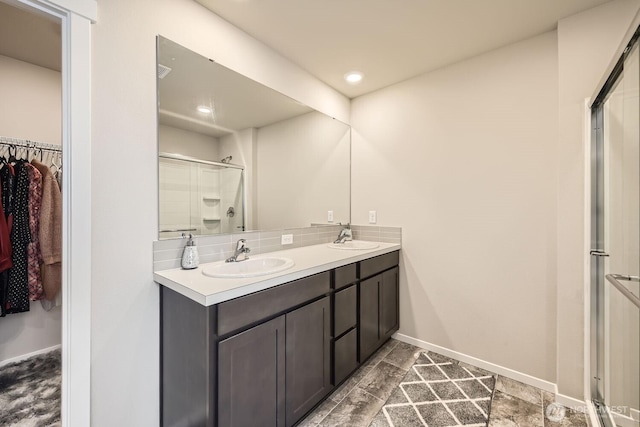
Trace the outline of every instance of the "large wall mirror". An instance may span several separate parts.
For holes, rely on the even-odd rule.
[[[350,218],[350,126],[317,111],[158,35],[157,44],[158,73],[159,239],[178,237],[183,233],[202,235],[273,229],[304,227],[317,224],[348,223]]]

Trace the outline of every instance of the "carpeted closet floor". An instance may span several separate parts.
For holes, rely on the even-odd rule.
[[[31,427],[60,426],[61,372],[61,354],[59,349],[18,362],[0,367],[0,426]]]

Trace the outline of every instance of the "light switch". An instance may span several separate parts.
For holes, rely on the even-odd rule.
[[[281,235],[281,243],[282,245],[286,245],[293,244],[293,234],[283,234],[285,235]]]
[[[371,210],[370,212],[369,210],[369,223],[372,224],[376,224],[377,220],[377,213],[375,210]]]
[[[333,222],[334,218],[333,211],[331,210],[329,210],[327,216],[327,221],[329,222]]]

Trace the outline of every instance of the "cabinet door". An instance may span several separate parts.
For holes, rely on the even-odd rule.
[[[361,282],[360,287],[360,363],[364,362],[377,348],[380,339],[379,320],[379,304],[380,302],[379,291],[382,275],[377,275]]]
[[[285,425],[285,397],[284,393],[285,379],[285,316],[279,317],[222,341],[218,345],[219,354],[218,387],[218,426],[231,427],[261,426],[270,427],[281,427]]]
[[[318,301],[312,303],[286,314],[286,427],[292,426],[314,406],[329,393],[331,388],[330,377],[330,347],[331,343],[330,326],[330,297],[325,297]]]
[[[382,274],[382,278],[380,292],[380,334],[383,341],[394,333],[398,328],[399,321],[398,316],[398,267],[386,271]]]

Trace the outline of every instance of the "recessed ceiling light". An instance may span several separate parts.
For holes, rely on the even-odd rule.
[[[211,113],[212,112],[211,108],[204,106],[199,106],[197,109],[200,113],[207,114]]]
[[[363,73],[358,71],[352,71],[344,75],[344,79],[350,84],[356,84],[360,83],[363,78]]]

